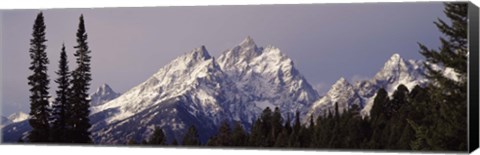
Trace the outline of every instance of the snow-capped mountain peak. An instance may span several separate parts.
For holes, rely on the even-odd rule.
[[[331,111],[335,110],[334,107],[337,103],[341,113],[344,109],[348,109],[353,105],[358,105],[361,109],[363,106],[363,102],[361,98],[357,93],[352,85],[343,77],[335,82],[325,96],[313,103],[312,108],[308,111],[307,116],[313,115],[314,117],[321,116],[325,115],[327,111]]]
[[[252,38],[249,36],[247,36],[239,45],[239,47],[252,49],[256,49],[257,47],[256,43],[254,42],[253,38]]]
[[[117,97],[121,95],[113,90],[109,85],[105,83],[106,84],[102,84],[94,93],[90,95],[91,99],[91,105],[93,106],[97,106],[105,103],[116,98]]]
[[[388,92],[393,92],[393,89],[396,89],[398,85],[403,84],[407,86],[407,88],[412,89],[416,85],[425,82],[423,65],[422,62],[412,60],[406,61],[398,54],[393,54],[390,58],[384,65],[384,66],[374,77],[371,81],[379,87],[383,87],[387,89]]]
[[[368,115],[370,110],[373,105],[373,100],[378,89],[383,88],[391,95],[399,85],[403,84],[410,90],[417,85],[424,86],[428,81],[424,76],[426,71],[423,66],[423,62],[421,61],[410,60],[406,61],[398,54],[393,54],[390,58],[384,65],[382,69],[371,79],[367,81],[358,82],[355,86],[359,94],[364,98],[366,105],[362,112],[363,115]]]
[[[106,94],[110,92],[114,92],[113,91],[109,85],[105,83],[103,84],[99,87],[95,93]]]
[[[16,112],[18,113],[14,113],[8,116],[8,118],[11,122],[16,123],[14,122],[19,122],[25,120],[29,118],[29,115],[25,113],[21,112]]]
[[[205,46],[203,44],[201,47],[193,49],[191,53],[190,51],[191,58],[193,58],[195,60],[206,60],[212,58],[210,54],[208,52]]]
[[[335,90],[339,90],[351,87],[351,84],[343,77],[340,78],[340,79],[335,82],[332,86],[333,90],[332,88],[329,92],[334,92]]]
[[[248,98],[252,99],[256,110],[250,110],[253,114],[257,114],[267,107],[273,108],[278,107],[286,112],[290,112],[301,111],[303,116],[305,113],[305,108],[309,107],[312,102],[318,98],[318,94],[294,66],[293,61],[284,54],[280,49],[270,45],[265,47],[258,47],[250,36],[248,37],[238,45],[220,55],[218,62],[224,72],[237,84],[237,88],[247,93]]]

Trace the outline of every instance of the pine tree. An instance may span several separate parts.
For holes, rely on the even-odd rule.
[[[272,139],[273,137],[271,136],[272,132],[272,126],[273,114],[270,108],[269,107],[265,107],[267,108],[262,112],[261,117],[262,129],[262,133],[261,133],[263,138],[261,139],[262,141],[261,146],[265,147],[269,147],[273,146],[274,142],[274,139]]]
[[[277,138],[278,134],[279,135],[283,128],[282,123],[283,123],[283,119],[281,115],[280,109],[277,107],[276,107],[272,115],[271,130],[270,134],[268,136],[268,141],[269,139],[272,146]]]
[[[87,41],[88,36],[86,33],[83,16],[82,14],[79,19],[80,20],[77,33],[77,42],[76,51],[74,55],[76,57],[77,67],[72,73],[72,91],[71,104],[72,104],[70,121],[68,126],[72,127],[70,135],[69,140],[74,143],[91,143],[90,133],[89,128],[90,130],[91,125],[89,121],[89,116],[90,112],[89,110],[90,104],[89,106],[88,92],[90,84],[91,79],[90,66],[91,56],[88,55],[91,53]]]
[[[402,84],[400,85],[399,85],[393,95],[393,97],[391,101],[386,104],[385,103],[385,108],[382,110],[385,111],[385,116],[388,118],[392,117],[393,114],[394,116],[403,105],[407,104],[407,99],[409,92],[408,88]]]
[[[48,92],[49,86],[49,79],[47,73],[47,65],[49,62],[46,52],[45,53],[46,47],[45,42],[47,41],[45,37],[45,31],[46,27],[44,21],[43,13],[41,11],[37,16],[34,23],[32,36],[34,37],[30,41],[30,47],[29,51],[31,60],[31,66],[28,68],[34,73],[28,77],[28,83],[31,87],[29,91],[31,92],[30,99],[30,114],[29,123],[32,128],[27,139],[31,142],[40,142],[40,143],[49,141],[49,116],[50,111],[48,98],[50,97]]]
[[[425,64],[428,72],[427,77],[431,82],[428,87],[428,94],[432,102],[431,109],[436,117],[432,118],[433,124],[429,126],[425,125],[419,124],[413,120],[409,122],[415,130],[417,138],[421,141],[428,142],[424,145],[416,147],[416,149],[453,150],[467,150],[467,70],[468,46],[467,30],[468,20],[467,16],[468,12],[468,4],[465,2],[453,2],[451,3],[445,3],[445,8],[444,12],[451,21],[450,25],[440,19],[434,22],[437,27],[446,37],[440,37],[441,46],[438,50],[430,49],[419,43],[420,49],[420,53],[428,60]],[[442,70],[435,69],[431,64],[446,68],[452,68],[457,74],[458,80],[451,79],[445,76]]]
[[[166,139],[167,139],[165,134],[164,134],[163,130],[157,127],[155,127],[154,131],[149,140],[148,139],[148,144],[153,145],[165,145],[166,143]]]
[[[135,137],[134,139],[133,137],[129,139],[127,143],[127,145],[138,145],[138,144],[135,139]]]
[[[253,122],[253,126],[252,126],[249,138],[249,146],[255,146],[259,147],[262,146],[263,142],[265,139],[264,134],[263,136],[264,130],[263,124],[261,120],[262,119],[257,119],[257,120]]]
[[[208,144],[210,146],[230,146],[232,145],[232,141],[231,136],[232,135],[230,127],[227,121],[223,121],[220,126],[220,127],[217,132],[217,134],[213,136],[210,140]]]
[[[302,128],[300,121],[299,114],[298,110],[295,115],[295,118],[292,132],[289,137],[289,147],[299,147],[301,146],[300,139],[300,131]]]
[[[65,138],[67,135],[66,128],[67,130],[66,123],[67,117],[71,115],[68,110],[70,109],[70,104],[68,103],[70,95],[70,72],[69,72],[67,56],[64,45],[63,44],[60,55],[59,66],[59,70],[55,73],[59,76],[55,81],[58,85],[58,89],[56,92],[57,96],[52,106],[51,117],[52,127],[52,131],[51,138],[52,142],[66,142]]]
[[[301,125],[300,120],[299,111],[297,111],[295,115],[295,119],[293,128],[293,132],[298,133],[299,133],[300,129],[301,129]]]
[[[188,146],[199,146],[201,144],[199,139],[199,135],[194,125],[191,125],[188,130],[186,134],[184,136],[183,141],[183,145]]]
[[[388,95],[388,92],[383,88],[382,88],[377,91],[370,114],[370,123],[372,131],[368,144],[366,144],[366,148],[373,149],[384,149],[384,145],[386,144],[385,139],[387,139],[383,137],[384,130],[387,122],[387,120],[385,116],[386,110],[385,110],[390,101],[390,99]]]
[[[288,142],[289,136],[287,132],[289,132],[285,129],[287,128],[283,128],[283,129],[277,137],[275,141],[274,147],[278,147],[283,148],[288,147]]]
[[[248,136],[243,127],[240,123],[241,122],[236,122],[233,130],[232,137],[232,146],[247,146]]]
[[[287,119],[285,123],[284,127],[287,133],[287,135],[290,135],[292,131],[291,122],[290,114],[288,112],[287,115]]]
[[[374,99],[373,105],[371,110],[370,111],[370,117],[374,122],[382,113],[383,115],[384,108],[387,103],[390,102],[390,99],[387,92],[384,88],[382,88],[378,90]]]
[[[173,142],[170,144],[173,146],[178,146],[179,144],[176,138],[174,138]]]

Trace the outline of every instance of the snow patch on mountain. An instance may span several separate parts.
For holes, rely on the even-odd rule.
[[[8,119],[13,123],[14,123],[26,120],[29,118],[29,115],[25,113],[21,112],[16,112],[18,113],[14,113],[8,116]]]

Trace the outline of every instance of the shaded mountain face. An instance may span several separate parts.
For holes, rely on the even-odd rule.
[[[103,84],[92,94],[90,95],[91,99],[91,103],[90,101],[91,106],[97,106],[105,103],[116,98],[117,97],[121,95],[113,90],[108,84]]]
[[[31,130],[31,128],[28,122],[29,115],[25,113],[21,112],[17,112],[12,114],[7,117],[9,118],[3,117],[2,118],[2,128],[1,126],[2,132],[2,142],[7,143],[12,143],[17,142],[22,138],[26,136],[27,132]],[[6,119],[6,122],[4,122],[4,119]]]
[[[2,116],[1,116],[0,120],[1,118],[0,128],[2,128],[7,125],[11,123],[12,123],[11,120],[6,117]]]

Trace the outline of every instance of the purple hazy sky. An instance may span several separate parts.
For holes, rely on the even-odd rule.
[[[251,36],[259,46],[273,45],[279,48],[294,61],[296,67],[314,87],[324,94],[337,79],[344,77],[351,81],[372,77],[392,54],[398,53],[405,59],[424,59],[419,53],[417,42],[421,42],[432,48],[438,47],[440,34],[433,23],[437,17],[444,18],[442,4],[438,2],[422,2],[420,3],[382,3],[348,4],[276,5],[174,7],[122,8],[72,9],[57,9],[43,10],[46,24],[47,51],[50,62],[49,73],[51,81],[50,92],[53,97],[56,86],[53,81],[57,76],[53,72],[57,70],[61,44],[65,42],[70,62],[70,69],[74,69],[73,50],[79,15],[84,14],[90,49],[92,50],[92,67],[93,79],[90,93],[103,83],[108,83],[116,92],[124,92],[145,80],[174,58],[202,45],[206,46],[211,55],[217,57],[224,51],[237,45],[247,36]],[[39,10],[1,10],[1,37],[2,95],[1,102],[3,115],[7,116],[18,111],[29,112],[27,76],[32,73],[28,68],[30,62],[28,52],[33,22]]]

